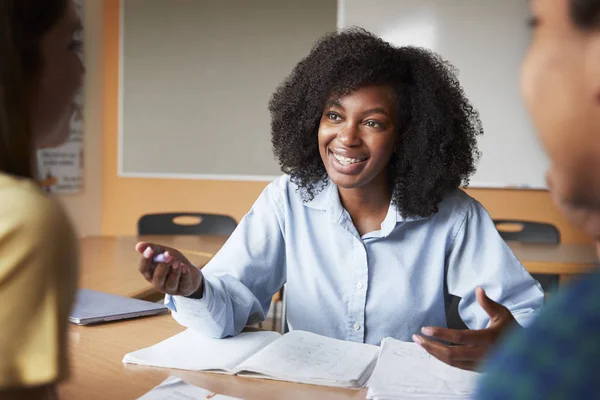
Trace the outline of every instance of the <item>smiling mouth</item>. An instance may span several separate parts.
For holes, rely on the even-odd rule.
[[[350,158],[339,155],[332,152],[331,153],[333,156],[341,165],[345,166],[359,163],[364,161],[368,158]]]

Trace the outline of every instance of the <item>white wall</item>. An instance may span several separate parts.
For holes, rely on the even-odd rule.
[[[336,0],[122,0],[122,101],[119,174],[123,177],[148,177],[269,180],[281,173],[272,151],[268,102],[273,92],[298,62],[308,54],[315,41],[323,35],[336,29]]]
[[[485,134],[479,139],[479,147],[483,154],[476,173],[472,179],[472,186],[483,187],[521,187],[542,188],[546,187],[544,175],[548,162],[538,142],[521,98],[518,85],[521,64],[530,40],[530,32],[527,25],[530,14],[528,1],[521,0],[339,0],[338,25],[342,27],[356,25],[360,26],[399,46],[412,45],[428,48],[440,54],[458,68],[460,81],[467,96],[480,113]]]
[[[104,5],[102,1],[88,0],[84,2],[84,10],[83,23],[85,28],[84,33],[84,53],[86,67],[84,109],[84,189],[80,194],[58,196],[73,220],[80,236],[101,234],[102,210],[102,128],[103,111],[102,102],[104,63],[103,56],[104,52],[103,11]]]

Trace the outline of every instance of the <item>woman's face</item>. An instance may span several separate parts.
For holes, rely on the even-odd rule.
[[[342,97],[330,97],[325,106],[319,127],[318,136],[320,154],[329,177],[340,188],[360,188],[374,183],[381,184],[387,184],[387,167],[394,150],[396,126],[395,121],[395,103],[392,89],[386,86],[366,86]]]
[[[84,71],[81,59],[77,53],[81,44],[75,36],[81,31],[81,24],[72,0],[68,0],[66,11],[56,24],[46,33],[42,39],[40,48],[42,65],[36,81],[36,90],[31,111],[31,118],[34,137],[34,143],[37,148],[52,147],[65,143],[69,136],[69,124],[73,111],[73,99],[82,82]]]

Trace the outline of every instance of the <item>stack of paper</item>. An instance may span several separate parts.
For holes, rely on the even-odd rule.
[[[382,342],[376,366],[368,383],[367,399],[383,400],[442,399],[446,400],[467,399],[473,398],[475,383],[479,375],[478,373],[467,371],[452,367],[434,358],[419,346],[413,343],[402,342],[391,338],[385,338]]]

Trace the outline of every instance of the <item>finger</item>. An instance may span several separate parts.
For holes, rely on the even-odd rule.
[[[171,268],[169,264],[159,263],[156,267],[152,279],[152,283],[155,288],[163,293],[165,290],[165,282],[170,272]]]
[[[449,346],[417,335],[413,335],[413,341],[421,346],[430,354],[439,360],[453,366],[457,366],[460,363],[471,362],[478,363],[483,357],[485,353],[485,348],[477,346]]]
[[[491,320],[495,319],[506,314],[506,312],[510,312],[507,308],[500,304],[490,299],[486,294],[483,288],[477,286],[476,291],[476,296],[477,300],[480,305],[489,316]]]
[[[146,258],[150,258],[155,254],[159,254],[165,252],[166,248],[164,246],[156,244],[144,242],[140,242],[136,244],[135,249]]]
[[[453,366],[464,370],[473,371],[478,371],[479,365],[480,367],[480,362],[472,361],[458,361],[460,362],[456,362]]]
[[[165,262],[170,263],[175,259],[173,255],[172,255],[168,250],[163,253],[164,254]]]
[[[146,242],[139,242],[135,245],[135,249],[138,253],[142,254],[144,251],[150,244]]]
[[[154,268],[154,263],[151,254],[150,257],[146,257],[145,253],[152,248],[148,247],[143,250],[143,256],[140,260],[138,270],[143,275],[145,279],[151,282],[153,276]]]
[[[189,293],[192,289],[193,284],[192,279],[192,275],[189,270],[189,267],[185,265],[182,265],[180,269],[181,269],[181,277],[179,283],[179,291],[184,294],[186,295],[190,295],[192,293]]]
[[[423,334],[437,339],[456,344],[467,345],[488,345],[492,340],[492,333],[486,329],[480,330],[458,330],[436,327],[425,327],[420,330]]]
[[[182,269],[180,266],[178,261],[175,261],[171,266],[172,268],[166,280],[165,285],[166,291],[171,294],[177,293],[179,285],[181,274]]]

